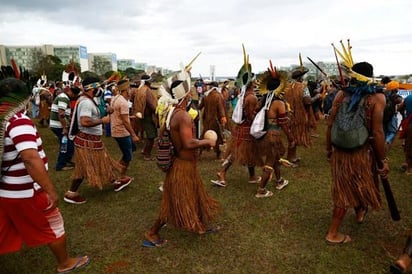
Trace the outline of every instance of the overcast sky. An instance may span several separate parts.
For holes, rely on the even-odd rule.
[[[116,54],[118,59],[130,59],[174,70],[179,69],[180,63],[188,63],[198,52],[202,53],[192,67],[192,76],[209,77],[210,65],[214,65],[217,76],[235,76],[243,62],[242,47],[243,43],[249,56],[253,72],[261,72],[268,67],[270,58],[275,66],[287,66],[298,63],[298,55],[301,51],[303,61],[307,62],[306,55],[316,61],[335,61],[331,43],[339,44],[339,40],[351,40],[353,58],[355,62],[367,61],[374,65],[376,75],[412,74],[412,0],[313,0],[309,1],[297,0],[210,0],[206,1],[190,0],[148,0],[144,1],[128,0],[124,1],[80,0],[65,1],[55,0],[0,0],[0,44],[11,45],[39,45],[44,44],[67,45],[85,45],[89,53],[111,52]]]

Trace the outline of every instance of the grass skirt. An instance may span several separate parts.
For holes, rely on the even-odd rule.
[[[290,122],[290,127],[291,133],[297,145],[301,145],[305,147],[309,147],[313,144],[310,135],[310,123],[307,112],[304,105],[303,100],[303,84],[296,82],[291,84],[288,88],[285,93],[285,97],[286,101],[290,104],[291,110],[289,114]]]
[[[255,138],[250,134],[250,126],[238,125],[234,130],[229,143],[228,151],[231,155],[232,162],[242,164],[240,165],[255,166],[260,166],[263,164],[261,161],[259,156],[257,152],[257,142]]]
[[[89,184],[90,185],[102,189],[104,185],[113,182],[117,177],[117,173],[120,173],[122,166],[116,161],[109,156],[101,140],[95,141],[82,139],[83,143],[76,142],[76,137],[74,141],[75,143],[75,150],[74,154],[75,160],[75,166],[74,173],[72,177],[74,179],[86,178]],[[86,146],[87,142],[90,146]]]
[[[219,210],[219,203],[210,196],[206,191],[199,174],[196,161],[187,161],[176,158],[170,170],[167,174],[164,182],[160,213],[159,217],[162,222],[170,224],[176,227],[185,229],[189,231],[198,233],[205,232],[208,227],[208,223],[214,219]]]
[[[358,150],[352,152],[348,152],[333,148],[331,159],[333,184],[332,185],[332,199],[336,207],[345,208],[362,206],[364,207],[369,206],[376,210],[381,207],[381,200],[378,185],[379,187],[379,180],[377,174],[375,162],[370,146],[368,144]]]
[[[262,159],[262,161],[265,165],[274,166],[275,162],[279,160],[285,153],[285,148],[282,142],[281,138],[281,134],[280,130],[269,130],[263,138],[257,142],[258,150],[258,154]]]

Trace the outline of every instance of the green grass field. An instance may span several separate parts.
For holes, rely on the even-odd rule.
[[[291,182],[282,192],[274,189],[273,184],[267,186],[275,193],[270,199],[255,199],[256,185],[247,184],[247,168],[233,165],[227,176],[228,186],[224,188],[213,187],[210,183],[220,166],[212,152],[204,152],[200,160],[200,169],[203,180],[209,193],[221,202],[222,211],[217,220],[222,229],[219,233],[200,236],[168,226],[161,230],[161,235],[170,241],[162,248],[141,248],[144,232],[152,225],[157,216],[161,197],[158,186],[164,175],[153,162],[144,161],[140,153],[141,143],[135,154],[128,173],[136,180],[121,192],[115,193],[109,186],[101,191],[83,184],[80,191],[89,201],[82,205],[73,205],[65,203],[62,198],[70,183],[71,171],[54,172],[57,147],[57,142],[49,128],[40,128],[46,152],[49,159],[50,174],[61,197],[60,208],[64,217],[70,255],[90,255],[91,263],[88,267],[75,273],[388,273],[389,265],[401,252],[408,232],[412,227],[411,211],[412,178],[401,173],[400,166],[404,160],[400,140],[396,141],[389,155],[391,171],[389,179],[403,220],[395,223],[391,220],[384,195],[383,210],[369,212],[366,222],[360,225],[355,222],[353,211],[349,211],[341,226],[341,231],[351,235],[353,242],[339,246],[326,245],[324,237],[330,222],[332,205],[330,197],[331,178],[329,165],[325,157],[325,121],[320,121],[318,132],[321,137],[314,139],[313,147],[309,149],[298,148],[298,152],[303,159],[298,169],[282,168],[282,175]],[[0,256],[0,273],[16,273],[20,274],[55,273],[56,261],[46,246],[31,249],[23,248],[21,252]],[[118,160],[120,153],[113,139],[104,137],[105,144],[113,157]]]

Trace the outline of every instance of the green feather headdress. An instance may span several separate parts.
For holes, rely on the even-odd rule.
[[[8,120],[17,113],[25,109],[30,100],[31,94],[30,77],[27,71],[18,68],[13,58],[11,61],[12,66],[2,66],[0,72],[0,165],[1,167],[2,157],[4,150],[4,136]]]
[[[239,88],[242,88],[242,86],[247,86],[253,79],[254,75],[252,72],[252,68],[250,63],[249,62],[249,55],[246,54],[245,48],[243,44],[242,43],[243,53],[244,63],[240,69],[236,78],[235,82],[235,86]]]

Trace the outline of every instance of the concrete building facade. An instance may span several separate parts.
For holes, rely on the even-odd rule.
[[[10,61],[12,58],[16,60],[17,64],[30,70],[33,65],[33,55],[40,53],[46,55],[51,55],[60,58],[63,64],[69,64],[72,59],[75,63],[79,63],[81,71],[89,70],[89,66],[87,48],[81,45],[41,45],[35,46],[31,45],[27,46],[5,45],[0,45],[0,65],[10,65]]]

